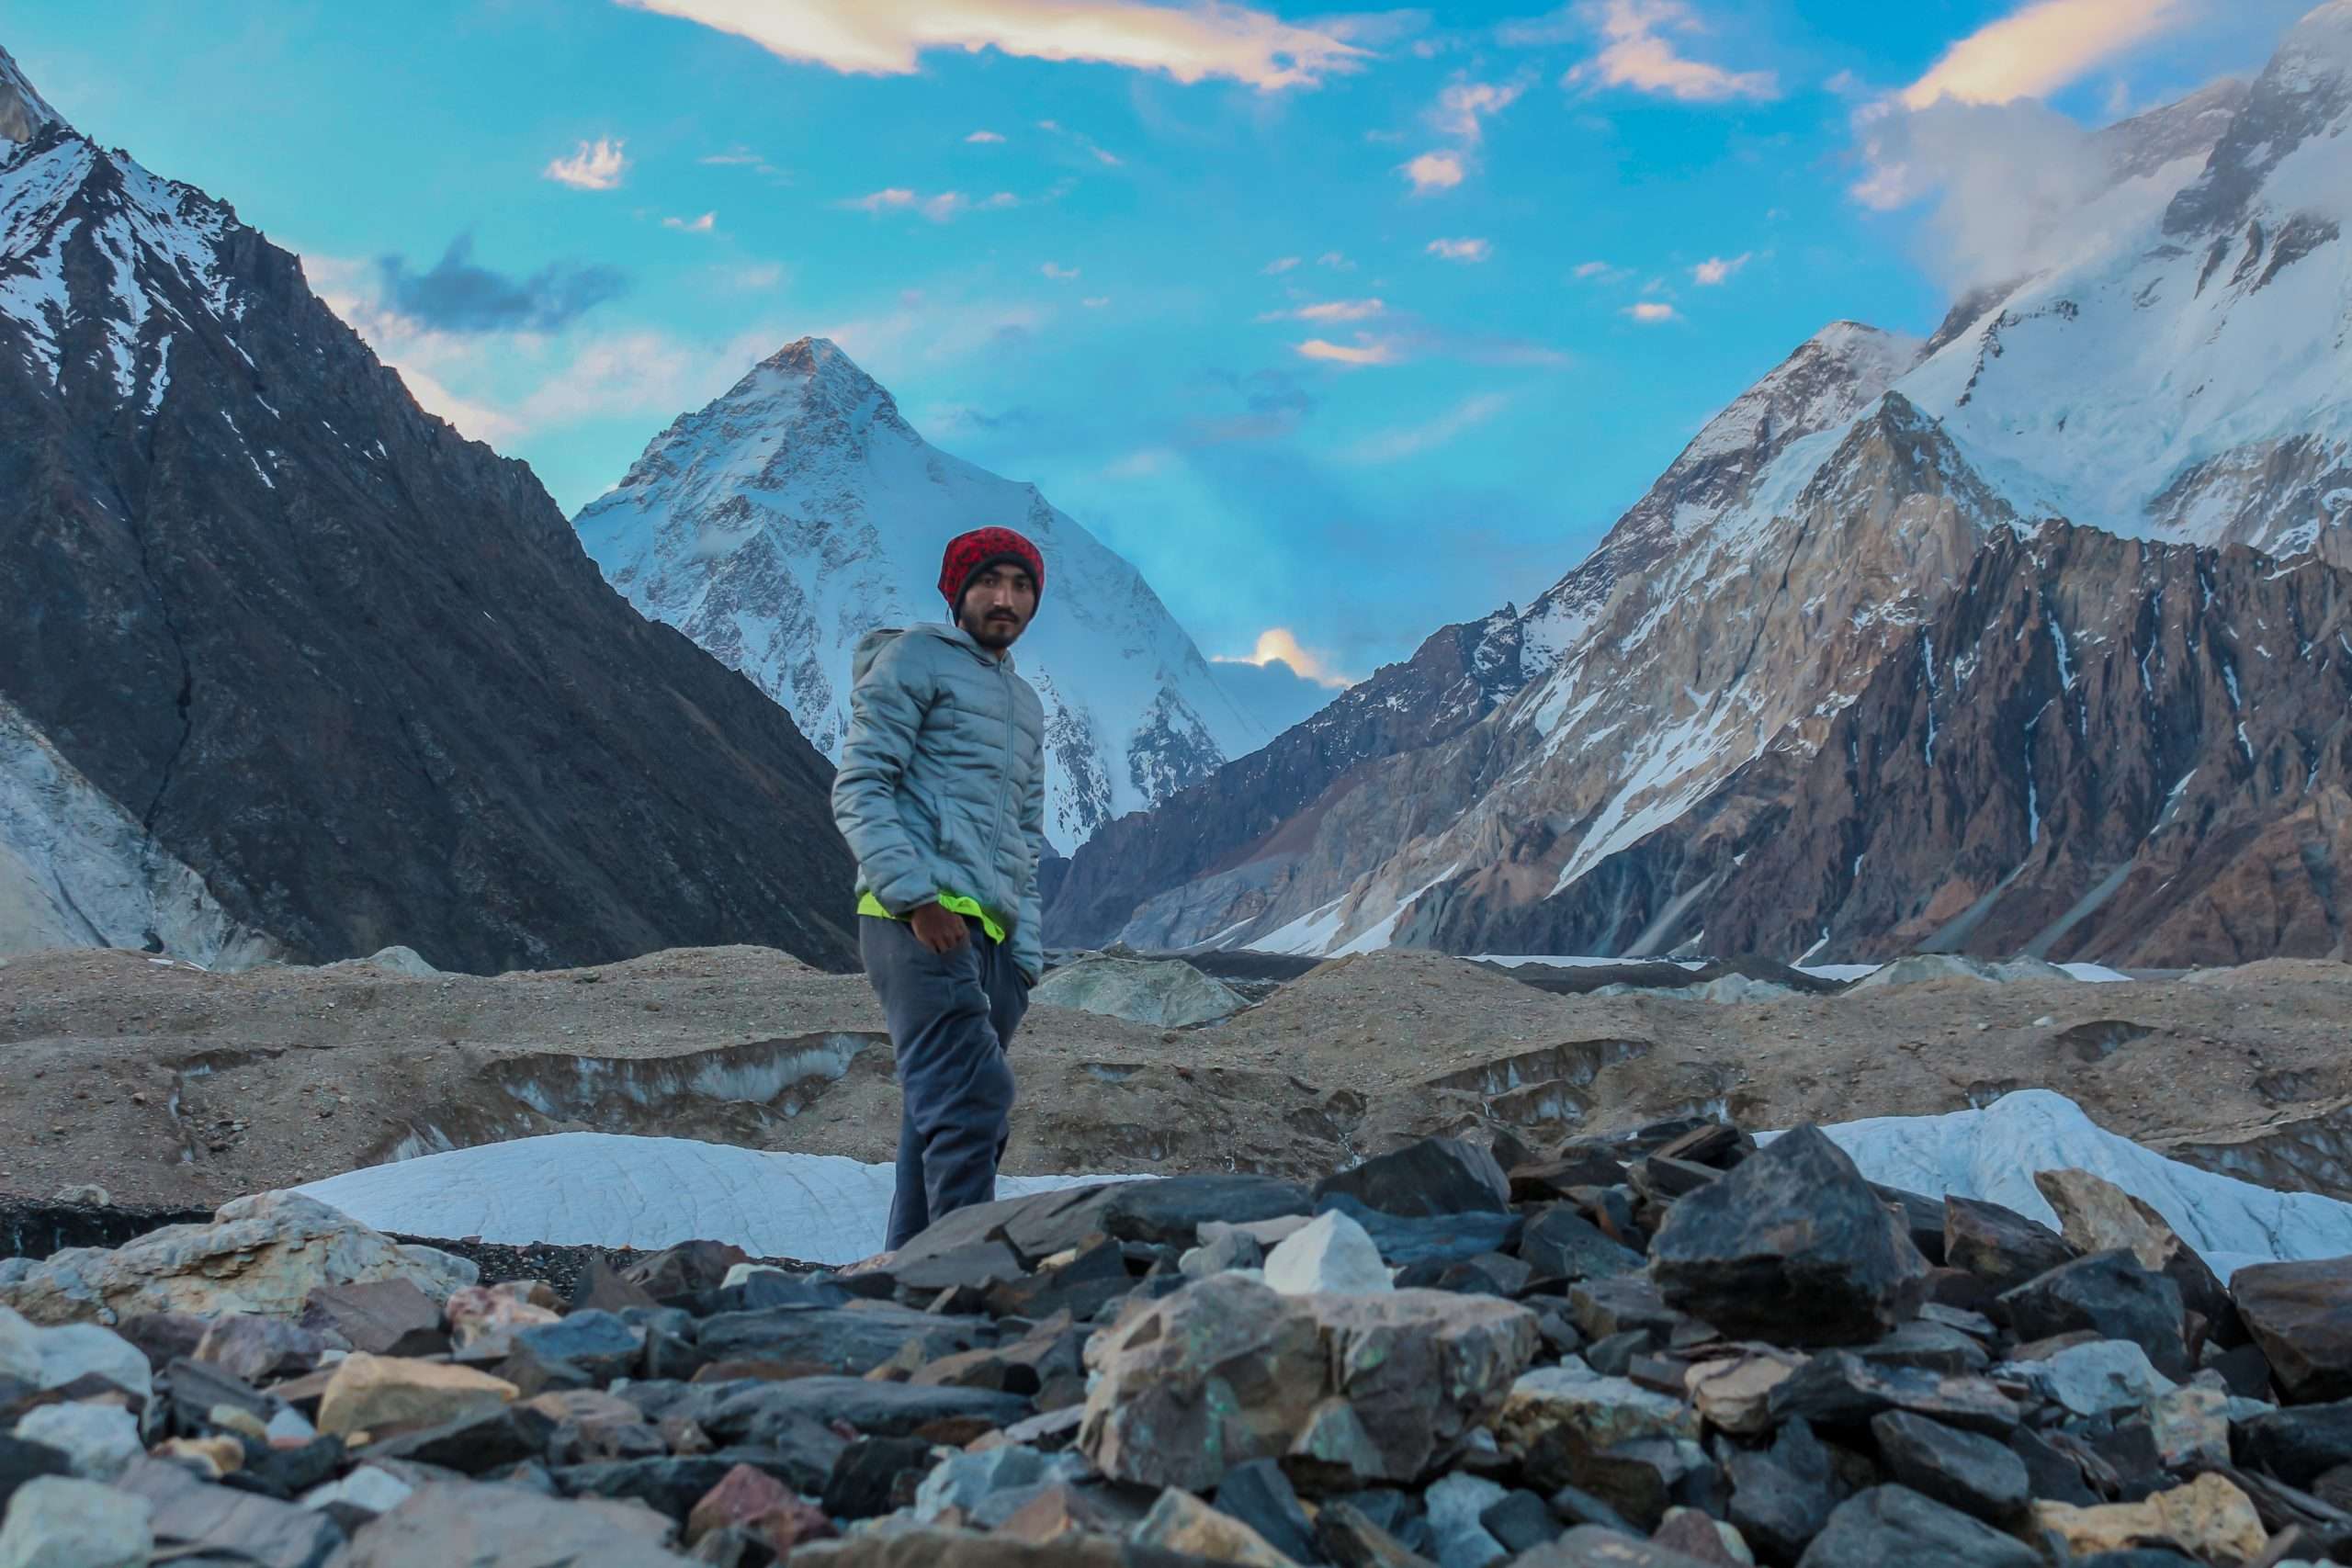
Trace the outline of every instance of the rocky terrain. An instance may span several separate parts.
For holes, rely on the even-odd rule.
[[[645,621],[607,586],[533,474],[431,417],[307,285],[299,264],[217,200],[76,133],[0,57],[0,543],[9,591],[0,597],[0,952],[74,943],[165,951],[213,964],[275,953],[323,961],[406,942],[446,969],[490,970],[606,960],[683,943],[760,941],[821,964],[846,964],[850,862],[825,807],[831,771],[772,701],[670,628]]]
[[[1689,1116],[1618,1135],[1490,1150],[1446,1137],[1419,1142],[1312,1182],[1228,1173],[1050,1192],[957,1213],[895,1253],[835,1271],[763,1267],[714,1242],[593,1260],[568,1293],[382,1235],[298,1194],[267,1194],[126,1244],[0,1265],[0,1564],[114,1568],[198,1562],[292,1568],[650,1568],[674,1563],[920,1568],[1174,1568],[1210,1562],[1354,1568],[1875,1568],[1899,1562],[1984,1568],[2352,1562],[2352,1258],[2251,1266],[2222,1281],[2154,1211],[2084,1169],[2037,1172],[2056,1228],[1995,1203],[1875,1188],[1811,1125],[1759,1145],[1732,1122]]]
[[[2082,231],[2063,265],[1967,292],[1924,344],[1849,321],[1827,326],[1712,421],[1591,553],[1533,604],[1447,629],[1312,720],[1149,813],[1110,825],[1077,853],[1046,917],[1058,942],[1248,946],[1328,955],[1398,943],[1462,952],[1726,953],[1876,960],[1919,947],[2169,965],[2344,953],[2345,710],[2352,643],[2342,625],[2352,446],[2345,403],[2347,176],[2340,144],[2352,121],[2352,0],[2329,0],[2294,27],[2255,82],[2206,91],[2098,132],[2109,182],[2070,218]],[[2245,686],[2256,665],[2291,687],[2256,700]]]
[[[1264,998],[1214,1023],[1173,1028],[1040,1002],[1013,1047],[1021,1088],[1008,1169],[1015,1173],[1255,1171],[1298,1179],[1430,1134],[1555,1139],[1702,1111],[1767,1126],[1962,1110],[2018,1088],[2049,1087],[2075,1099],[2098,1123],[2179,1158],[2277,1187],[2352,1198],[2352,1066],[2342,1052],[2352,967],[2288,961],[2126,984],[1948,978],[1729,1003],[1650,994],[1580,995],[1541,988],[1559,973],[1531,965],[1523,976],[1436,954],[1394,951],[1325,963],[1281,984],[1242,981]],[[481,977],[359,964],[214,974],[121,952],[61,952],[14,958],[0,969],[0,1054],[15,1093],[0,1099],[0,1194],[44,1201],[66,1186],[96,1181],[119,1203],[195,1209],[408,1155],[561,1130],[663,1134],[888,1163],[895,1149],[898,1097],[878,1009],[863,977],[823,974],[772,950],[672,951],[614,965]]]

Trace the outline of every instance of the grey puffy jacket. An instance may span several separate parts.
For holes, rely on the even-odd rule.
[[[1015,963],[1033,984],[1044,969],[1036,872],[1044,840],[1043,707],[1033,687],[956,625],[922,622],[905,628],[876,628],[860,639],[853,657],[852,718],[831,794],[833,817],[859,865],[857,893],[871,894],[895,917],[948,893],[973,898],[1005,930]]]

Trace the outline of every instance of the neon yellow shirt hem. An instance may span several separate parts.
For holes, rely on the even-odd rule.
[[[989,938],[1001,945],[1007,939],[1007,932],[977,901],[965,896],[941,893],[935,900],[941,907],[954,912],[979,919]],[[889,912],[871,891],[862,894],[856,908],[857,914],[888,919],[904,919]]]

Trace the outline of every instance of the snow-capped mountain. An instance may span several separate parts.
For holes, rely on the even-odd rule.
[[[1468,667],[1495,672],[1436,734],[1383,736],[1321,766],[1347,699],[1266,750],[1080,853],[1047,919],[1057,941],[1248,945],[1328,954],[1393,943],[1479,950],[1648,953],[1735,942],[1867,952],[1911,942],[2041,943],[2064,956],[2226,950],[2088,908],[2054,931],[2071,903],[2128,883],[2141,849],[2089,829],[2093,802],[2151,831],[2165,798],[2111,800],[2086,783],[2063,853],[2041,808],[2033,759],[2060,766],[2039,709],[2011,710],[2046,680],[2074,693],[2088,659],[2152,652],[2144,715],[2111,714],[2110,737],[2162,753],[2112,774],[2210,757],[2198,789],[2226,793],[2196,820],[2234,823],[2188,886],[2216,886],[2225,840],[2261,836],[2307,792],[2335,789],[2324,714],[2289,714],[2284,687],[2270,694],[2279,760],[2309,752],[2291,783],[2268,791],[2263,721],[2241,745],[2229,649],[2247,636],[2339,693],[2344,661],[2318,635],[2352,523],[2352,255],[2339,236],[2352,206],[2352,0],[2331,0],[2296,28],[2252,86],[2222,85],[2099,134],[2111,178],[2068,226],[2075,246],[2037,276],[1970,293],[1925,344],[1843,322],[1824,330],[1710,423],[1587,559],[1523,613],[1510,606],[1469,629]],[[1910,833],[1904,884],[1854,897],[1874,874],[1821,851],[1800,871],[1766,843],[1793,843],[1892,725],[1857,731],[1848,711],[1898,676],[1925,685],[1924,705],[1902,731],[1947,803],[1944,840],[1863,799],[1845,837]],[[2160,592],[2091,593],[2072,524],[2152,542],[2132,572],[2267,603],[2249,580],[2306,557],[2323,579],[2287,632],[2194,637],[2167,654],[2136,616],[2171,607]],[[1984,613],[1953,623],[1991,551],[2010,588],[2033,576],[2052,607],[2026,618],[2055,652],[2003,686],[1996,719],[1973,710]],[[2248,922],[2233,941],[2245,952],[2308,948],[2327,920]],[[1418,658],[1349,696],[1430,690]],[[2338,864],[2332,830],[2278,837],[2318,866]],[[2048,918],[1985,912],[2030,885]],[[2332,909],[2332,874],[2312,873],[2298,897]],[[1299,785],[1267,818],[1267,779]]]
[[[156,175],[73,130],[0,51],[0,945],[130,944],[229,964],[268,953],[321,961],[405,942],[442,967],[480,969],[607,961],[665,946],[755,941],[826,963],[847,963],[851,866],[824,807],[831,771],[772,703],[669,629],[648,623],[609,590],[530,472],[435,420],[307,287],[299,263],[202,191]]]
[[[1151,806],[1265,742],[1263,729],[1222,691],[1207,662],[1136,570],[1028,485],[1007,480],[933,448],[904,420],[891,396],[828,340],[802,338],[759,364],[722,398],[676,421],[650,444],[617,488],[583,508],[574,526],[609,581],[646,615],[673,626],[782,703],[816,746],[837,760],[849,719],[849,661],[857,638],[871,627],[944,615],[936,583],[942,548],[957,533],[995,523],[1023,530],[1045,553],[1048,579],[1039,615],[1014,651],[1015,668],[1036,687],[1046,715],[1048,838],[1066,853],[1114,817]]]

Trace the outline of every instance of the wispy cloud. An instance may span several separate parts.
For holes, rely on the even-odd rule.
[[[721,152],[703,156],[696,161],[703,165],[743,168],[769,179],[781,183],[788,182],[791,177],[788,171],[774,164],[757,152],[739,143]]]
[[[1108,307],[1113,301],[1109,296],[1088,296],[1081,299],[1081,304],[1085,309],[1097,310]]]
[[[1092,62],[1163,73],[1186,84],[1216,77],[1242,82],[1264,91],[1315,85],[1329,75],[1358,69],[1368,52],[1351,41],[1350,24],[1293,25],[1270,13],[1229,2],[1175,8],[1135,0],[795,0],[789,5],[752,0],[618,0],[623,5],[684,18],[746,39],[785,59],[815,63],[846,73],[909,74],[927,51],[993,49],[1009,55],[1057,62]]]
[[[1637,322],[1645,324],[1659,324],[1679,319],[1679,314],[1672,305],[1664,301],[1643,300],[1624,308],[1622,313]]]
[[[1606,40],[1598,56],[1571,69],[1564,85],[1596,83],[1665,96],[1687,102],[1713,102],[1735,99],[1770,100],[1781,96],[1777,75],[1770,71],[1736,71],[1685,56],[1671,35],[1703,36],[1707,27],[1684,0],[1595,0],[1574,8]]]
[[[1385,310],[1385,301],[1376,298],[1311,302],[1291,309],[1263,312],[1255,319],[1261,322],[1292,320],[1323,322],[1363,321],[1381,315]]]
[[[1694,283],[1701,286],[1720,286],[1743,268],[1752,258],[1752,253],[1744,252],[1734,257],[1711,256],[1689,269]]]
[[[962,139],[967,144],[1000,144],[1004,142],[1006,139],[1002,134],[989,130],[976,130]]]
[[[1102,146],[1091,138],[1052,118],[1035,121],[1036,129],[1067,141],[1082,152],[1102,166],[1114,168],[1125,166],[1124,159]]]
[[[1346,455],[1354,462],[1373,464],[1401,460],[1440,447],[1501,412],[1510,400],[1505,394],[1489,392],[1472,396],[1429,421],[1373,433],[1349,447]]]
[[[1262,276],[1277,276],[1294,269],[1301,264],[1301,257],[1295,255],[1288,255],[1273,259],[1260,270]]]
[[[1491,255],[1491,243],[1484,238],[1464,237],[1461,238],[1442,238],[1430,241],[1425,247],[1425,253],[1455,262],[1476,263],[1487,261]]]
[[[1581,263],[1572,269],[1572,276],[1576,280],[1611,284],[1623,282],[1632,276],[1632,269],[1612,265],[1605,261],[1596,259]]]
[[[2123,51],[2194,20],[2199,8],[2184,0],[2036,0],[1954,43],[1921,78],[1900,94],[1902,104],[1917,110],[1946,97],[1971,104],[2002,104],[2022,97],[2041,97],[2066,85]]]
[[[543,177],[576,189],[598,191],[614,189],[621,184],[628,165],[622,139],[599,139],[593,142],[582,141],[571,155],[554,159],[542,169]]]
[[[1340,252],[1333,250],[1325,252],[1317,257],[1317,265],[1336,270],[1354,271],[1356,264]]]
[[[1483,121],[1498,114],[1520,97],[1525,90],[1525,83],[1491,84],[1466,82],[1450,84],[1441,91],[1439,101],[1430,117],[1440,132],[1470,144],[1477,144],[1483,138]]]
[[[999,192],[983,198],[975,199],[959,191],[942,192],[926,197],[910,187],[887,187],[858,197],[847,199],[839,205],[876,215],[900,210],[912,210],[935,222],[945,222],[968,211],[1004,209],[1019,206],[1019,197],[1008,192]]]
[[[716,211],[707,211],[696,218],[689,219],[674,216],[664,217],[662,220],[663,227],[691,233],[710,233],[716,227]]]
[[[1080,269],[1073,267],[1065,267],[1050,261],[1044,264],[1040,269],[1043,276],[1050,279],[1062,280],[1070,280],[1078,278],[1080,275]]]
[[[1291,628],[1276,626],[1259,634],[1252,654],[1238,656],[1217,656],[1212,662],[1227,664],[1244,664],[1261,668],[1276,662],[1284,664],[1298,675],[1323,686],[1338,689],[1355,683],[1334,669],[1327,657],[1303,647]]]
[[[438,262],[425,272],[413,271],[401,255],[386,255],[377,263],[380,294],[393,310],[429,328],[459,333],[514,331],[550,332],[561,329],[595,306],[626,292],[628,278],[618,269],[603,264],[553,263],[526,276],[513,276],[473,264],[470,233],[455,237]]]
[[[1310,339],[1295,345],[1295,351],[1304,358],[1351,367],[1384,366],[1397,363],[1400,357],[1396,343],[1391,339],[1375,337],[1359,332],[1353,344],[1338,344],[1320,338]]]
[[[884,378],[911,371],[922,365],[956,360],[978,352],[999,352],[1034,341],[1052,319],[1052,310],[1034,301],[963,298],[910,289],[901,292],[891,309],[820,327],[817,335],[831,338],[869,371]]]
[[[1417,195],[1425,195],[1460,186],[1465,176],[1463,159],[1458,153],[1448,152],[1432,152],[1423,153],[1398,166],[1398,171],[1406,176]]]

